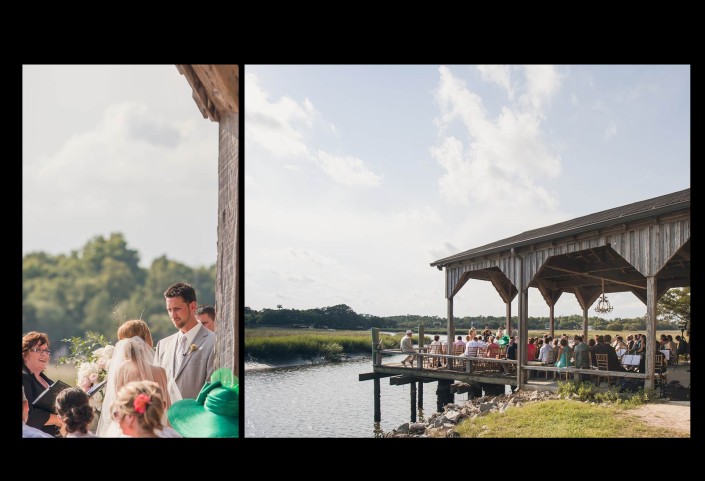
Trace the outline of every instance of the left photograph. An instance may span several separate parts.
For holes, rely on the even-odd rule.
[[[191,64],[187,65],[22,65],[22,437],[119,437],[240,438],[240,269],[241,238],[239,190],[240,65]]]

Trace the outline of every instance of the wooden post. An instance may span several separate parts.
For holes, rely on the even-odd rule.
[[[512,252],[515,256],[515,267],[518,273],[518,311],[519,329],[520,345],[518,346],[517,379],[518,386],[520,389],[522,385],[527,379],[526,374],[523,369],[527,362],[528,328],[527,308],[528,300],[528,294],[524,285],[524,259],[512,247]]]
[[[416,417],[416,383],[411,381],[410,386],[410,395],[411,399],[410,403],[411,411],[411,422],[416,422],[417,418]]]
[[[450,352],[454,336],[454,331],[453,308],[453,297],[447,298],[447,311],[448,321],[447,330],[448,350]]]
[[[419,344],[418,342],[419,349],[419,353],[421,352],[424,346],[425,342],[424,335],[425,337],[424,325],[425,324],[421,323],[418,328]],[[417,357],[417,369],[421,369],[423,365],[423,359],[419,354]]]
[[[374,422],[377,423],[381,422],[381,398],[380,381],[380,377],[375,377],[373,381],[374,385]]]
[[[216,284],[215,300],[216,304],[216,324],[215,369],[225,367],[231,369],[235,375],[239,376],[239,324],[242,307],[239,288],[243,280],[240,276],[239,242],[238,189],[239,180],[238,161],[239,127],[238,114],[234,112],[221,112],[219,126],[219,147],[218,170],[219,171],[217,241]]]
[[[372,357],[374,366],[381,366],[381,355],[378,351],[378,347],[380,340],[379,332],[379,328],[372,328]]]
[[[550,323],[550,336],[554,338],[554,304],[551,304],[550,307],[549,321]]]
[[[418,384],[418,402],[417,406],[420,411],[424,410],[423,409],[423,382],[419,381]]]
[[[506,327],[505,331],[507,335],[511,337],[511,300],[505,302],[506,306],[506,323],[505,327]]]
[[[583,335],[584,341],[587,346],[588,336],[588,307],[583,308]]]
[[[657,290],[657,284],[655,276],[647,276],[647,303],[646,326],[646,336],[647,340],[645,368],[646,372],[646,376],[644,390],[650,390],[654,388],[655,370],[656,338]]]

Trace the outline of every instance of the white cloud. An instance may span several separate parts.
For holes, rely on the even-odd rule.
[[[166,233],[173,229],[173,216],[159,213],[172,213],[177,205],[183,219],[197,218],[217,205],[217,124],[208,123],[197,117],[181,122],[166,119],[139,103],[121,103],[107,106],[101,121],[90,130],[73,135],[54,154],[26,160],[23,170],[23,231],[28,239],[44,239],[47,232],[54,232],[56,247],[60,253],[76,248],[75,239],[86,241],[96,235],[122,231],[130,245],[139,245],[142,259],[147,262],[164,253],[161,247],[154,248],[154,239],[148,239],[147,225],[162,225],[160,231],[165,233],[164,241],[170,243],[172,256],[183,262],[201,264],[215,257],[215,232],[203,233],[202,238],[209,246],[195,253],[192,240],[174,238]],[[52,201],[41,203],[34,200],[38,192]],[[193,168],[194,163],[200,164],[198,169]]]
[[[286,96],[274,101],[270,101],[268,93],[261,88],[257,76],[251,73],[246,73],[245,78],[246,95],[245,124],[246,143],[250,141],[256,143],[267,150],[279,156],[289,156],[304,155],[309,152],[302,131],[298,128],[302,124],[310,128],[315,116],[315,110],[308,98],[301,104]]]
[[[371,171],[367,168],[362,160],[348,155],[334,155],[318,150],[315,156],[312,156],[312,160],[317,164],[332,178],[340,183],[348,185],[355,185],[376,186],[380,185],[381,177]]]
[[[489,118],[478,95],[468,89],[464,81],[454,76],[448,68],[441,66],[439,84],[436,96],[440,111],[437,123],[440,134],[438,145],[431,148],[431,154],[446,172],[439,180],[439,189],[442,198],[448,202],[464,205],[479,201],[492,204],[515,203],[520,199],[531,202],[537,202],[543,207],[552,207],[556,204],[553,194],[535,183],[534,179],[550,179],[560,174],[561,160],[544,141],[541,129],[541,107],[556,90],[559,84],[557,74],[551,72],[550,68],[537,67],[523,69],[527,76],[526,92],[518,104],[505,105],[496,119]],[[467,134],[466,145],[457,137],[444,133],[457,120]]]
[[[536,114],[540,115],[542,108],[558,90],[561,84],[561,78],[554,66],[546,65],[530,65],[524,67],[527,84],[527,92],[521,99],[535,110]]]
[[[269,94],[263,90],[256,75],[246,72],[246,137],[248,142],[252,142],[281,157],[303,156],[317,165],[328,175],[337,182],[347,185],[379,186],[382,177],[366,167],[364,161],[351,155],[333,155],[312,146],[315,141],[306,138],[301,128],[305,126],[310,132],[321,116],[308,98],[300,104],[286,95],[275,101],[269,100]],[[333,124],[326,124],[330,132],[337,136],[338,132]],[[295,170],[299,167],[290,163],[284,166],[290,170]]]
[[[508,98],[512,100],[514,96],[514,89],[512,88],[510,76],[510,67],[507,65],[479,65],[477,67],[481,74],[483,79],[489,81],[493,82],[504,88],[506,90]]]

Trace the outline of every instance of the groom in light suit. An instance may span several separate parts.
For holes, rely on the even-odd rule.
[[[196,318],[197,303],[195,290],[191,285],[184,283],[176,283],[168,288],[164,293],[167,311],[172,322],[179,331],[172,335],[159,341],[156,346],[154,363],[165,369],[169,378],[174,379],[183,399],[196,399],[203,385],[209,381],[214,368],[214,360],[215,334],[201,325]]]

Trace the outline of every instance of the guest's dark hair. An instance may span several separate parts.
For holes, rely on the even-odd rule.
[[[67,388],[60,392],[57,396],[55,404],[57,412],[65,426],[66,432],[71,433],[78,431],[83,434],[88,433],[88,426],[94,418],[93,410],[89,403],[89,399],[86,393],[80,388]]]
[[[213,306],[207,305],[202,305],[197,308],[196,313],[197,315],[201,315],[205,314],[209,316],[210,316],[211,319],[215,320],[216,314],[215,309]]]
[[[169,287],[164,293],[164,297],[167,298],[182,297],[184,301],[188,304],[192,302],[197,302],[196,293],[194,288],[190,284],[184,283],[176,283]]]

